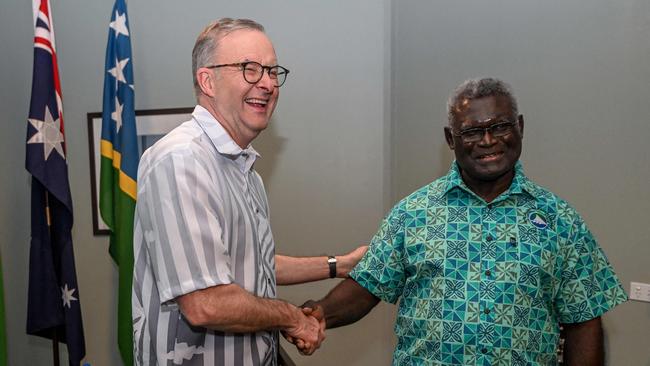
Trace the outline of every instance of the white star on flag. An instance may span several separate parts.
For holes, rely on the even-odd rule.
[[[126,84],[127,84],[127,82],[124,76],[124,68],[129,61],[129,58],[126,58],[122,60],[116,60],[116,62],[115,67],[114,67],[107,71],[112,75],[112,76],[116,78],[118,82],[122,82]]]
[[[44,160],[47,160],[53,149],[57,151],[64,160],[65,158],[62,142],[64,142],[64,137],[60,129],[60,119],[57,117],[55,121],[47,105],[45,106],[44,121],[29,118],[28,120],[37,131],[27,142],[27,144],[34,144],[39,143],[43,144],[44,156]]]
[[[73,288],[72,289],[68,289],[68,284],[66,283],[63,288],[61,286],[62,293],[63,307],[68,306],[66,307],[71,308],[71,302],[77,300],[79,300],[73,296],[73,292],[77,290]]]
[[[116,123],[116,132],[120,133],[119,132],[119,131],[122,125],[122,115],[123,105],[119,103],[119,100],[116,95],[115,100],[115,109],[111,114],[111,119],[115,121]]]
[[[115,30],[116,33],[115,36],[118,37],[120,33],[126,36],[129,36],[128,27],[127,29],[126,22],[126,13],[120,15],[117,10],[115,13],[115,21],[111,22],[110,21],[109,27]]]

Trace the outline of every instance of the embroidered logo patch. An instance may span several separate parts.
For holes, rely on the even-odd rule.
[[[539,229],[545,229],[548,225],[547,220],[543,212],[539,210],[533,210],[535,211],[531,211],[528,215],[528,218],[532,225],[533,225]]]

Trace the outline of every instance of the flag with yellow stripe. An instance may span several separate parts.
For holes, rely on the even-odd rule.
[[[125,0],[116,0],[111,15],[105,63],[105,73],[103,99],[101,144],[100,211],[102,218],[111,231],[109,252],[119,269],[118,304],[118,347],[125,365],[133,365],[133,352],[131,308],[131,294],[133,263],[133,224],[136,196],[136,183],[139,158],[135,119],[133,76],[133,70],[129,27]]]

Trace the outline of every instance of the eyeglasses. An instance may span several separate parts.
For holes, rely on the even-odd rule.
[[[265,69],[269,77],[274,83],[274,87],[281,87],[284,83],[289,72],[289,70],[279,65],[270,66],[266,66],[254,61],[248,61],[244,62],[204,66],[208,68],[235,67],[239,67],[243,74],[245,81],[251,84],[256,84],[262,79]]]
[[[503,137],[508,135],[513,132],[513,129],[516,123],[511,121],[502,121],[491,125],[487,127],[478,127],[465,129],[458,132],[452,132],[453,135],[461,138],[464,143],[474,143],[478,142],[482,140],[486,132],[489,132],[492,137]]]

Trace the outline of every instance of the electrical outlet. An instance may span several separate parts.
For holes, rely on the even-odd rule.
[[[635,282],[630,282],[630,294],[629,298],[632,300],[642,301],[646,302],[650,302],[650,284]]]

